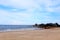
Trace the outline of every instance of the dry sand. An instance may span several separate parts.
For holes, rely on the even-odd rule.
[[[53,29],[49,29],[37,30],[30,30],[20,31],[8,32],[1,32],[0,35],[0,40],[60,40],[60,28],[55,28]]]

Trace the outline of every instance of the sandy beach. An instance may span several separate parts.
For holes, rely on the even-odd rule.
[[[0,40],[60,40],[60,28],[55,28],[53,29],[49,29],[37,30],[31,30],[19,31],[6,32],[1,32],[0,35]]]

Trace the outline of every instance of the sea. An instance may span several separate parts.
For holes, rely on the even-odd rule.
[[[38,30],[40,28],[34,27],[32,26],[34,25],[0,25],[0,32],[3,32],[14,31],[26,30]]]

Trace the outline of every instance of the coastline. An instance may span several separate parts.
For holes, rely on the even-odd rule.
[[[60,28],[52,28],[54,29],[49,29],[37,30],[27,30],[15,31],[4,32],[0,32],[0,40],[60,40]]]

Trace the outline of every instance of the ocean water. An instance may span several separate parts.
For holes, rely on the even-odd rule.
[[[24,30],[35,30],[39,28],[34,27],[31,25],[0,25],[0,32],[12,31]]]

